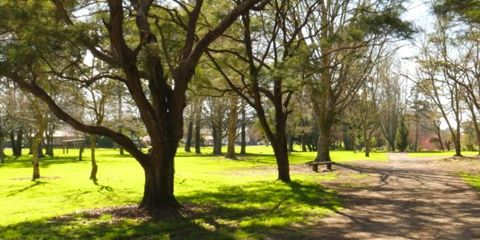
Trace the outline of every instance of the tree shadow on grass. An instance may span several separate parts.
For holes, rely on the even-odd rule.
[[[40,166],[43,167],[47,167],[53,164],[55,165],[59,164],[74,163],[81,163],[84,161],[78,161],[78,157],[76,156],[58,156],[52,157],[46,156],[40,159]],[[32,158],[29,154],[28,156],[16,157],[8,157],[6,160],[5,164],[0,165],[0,167],[11,167],[15,168],[16,167],[20,168],[31,167],[32,165]]]
[[[17,190],[10,191],[6,196],[7,197],[13,196],[19,194],[35,187],[41,185],[48,183],[43,181],[37,180],[33,180],[31,184],[27,186]]]
[[[280,237],[284,239],[301,239],[306,232],[301,229],[290,227],[295,223],[300,223],[320,218],[326,214],[337,211],[340,206],[339,201],[333,193],[314,183],[294,182],[287,184],[279,182],[265,182],[250,183],[240,186],[225,186],[213,191],[206,192],[202,191],[194,192],[187,196],[180,196],[179,199],[184,203],[185,207],[179,216],[156,219],[141,216],[141,210],[134,208],[134,215],[126,214],[118,214],[119,211],[104,211],[99,214],[91,214],[79,213],[53,218],[21,223],[0,228],[0,239],[14,239],[23,236],[30,236],[36,239],[42,238],[57,239],[89,239],[93,238],[106,239],[247,239],[263,239],[269,237]]]

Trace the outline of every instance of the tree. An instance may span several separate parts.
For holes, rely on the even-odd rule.
[[[229,98],[229,103],[230,107],[228,116],[227,131],[227,141],[228,139],[226,158],[235,159],[236,159],[235,146],[235,144],[237,136],[237,131],[238,109],[238,97],[232,94]]]
[[[399,150],[399,151],[404,152],[406,151],[409,143],[408,140],[408,135],[409,133],[406,124],[405,118],[406,117],[402,116],[400,122],[400,124],[398,132],[396,138],[397,136],[397,146]]]
[[[213,144],[213,148],[212,153],[215,155],[222,155],[222,140],[225,136],[227,125],[227,111],[228,107],[223,97],[211,96],[213,97],[207,97],[205,102],[206,102],[204,114],[205,114],[205,118],[209,120],[209,124],[211,131]]]
[[[174,196],[174,160],[179,142],[183,134],[183,111],[186,104],[186,91],[197,64],[209,45],[234,23],[237,17],[255,7],[259,0],[249,0],[229,4],[227,8],[218,9],[221,19],[211,25],[200,24],[202,12],[207,4],[200,0],[191,5],[185,1],[175,1],[176,5],[169,3],[158,4],[147,0],[132,1],[128,4],[120,0],[109,0],[107,4],[101,3],[93,3],[84,5],[80,2],[53,0],[55,13],[51,12],[51,3],[36,1],[18,9],[15,1],[7,1],[1,15],[14,21],[3,21],[0,25],[2,35],[8,37],[14,31],[23,33],[14,36],[31,36],[38,33],[51,39],[26,38],[12,39],[11,44],[2,44],[0,68],[0,73],[16,83],[20,87],[44,101],[56,116],[78,130],[90,134],[100,135],[111,138],[131,154],[143,167],[145,175],[144,193],[140,206],[152,210],[164,208],[169,209],[177,209],[179,205]],[[59,105],[45,90],[45,84],[17,74],[23,72],[26,58],[12,57],[12,51],[16,49],[16,54],[23,53],[29,56],[28,61],[52,61],[54,55],[59,54],[58,49],[69,49],[61,53],[64,59],[72,61],[71,68],[78,68],[87,51],[108,66],[112,71],[99,73],[93,78],[79,78],[73,79],[60,69],[66,67],[49,64],[52,78],[77,81],[86,85],[103,77],[114,79],[125,85],[133,99],[150,138],[152,147],[150,153],[146,154],[139,150],[132,139],[124,134],[107,127],[88,125],[75,118]],[[73,13],[79,11],[87,11],[91,17],[77,17]],[[28,19],[16,19],[27,15]],[[21,15],[14,14],[22,11]],[[18,51],[20,47],[25,51]]]
[[[290,176],[288,155],[286,126],[288,116],[291,112],[290,105],[293,94],[301,86],[301,80],[298,76],[304,71],[305,55],[304,41],[307,36],[302,36],[302,29],[309,20],[315,10],[316,3],[308,1],[280,1],[276,0],[268,3],[263,11],[252,14],[248,12],[242,15],[243,36],[233,35],[226,35],[227,39],[233,39],[234,44],[229,44],[235,47],[227,49],[210,49],[209,56],[213,64],[226,81],[229,88],[239,95],[256,112],[258,119],[267,139],[271,142],[277,163],[278,179],[284,182],[290,182]],[[238,60],[233,64],[229,64],[231,58]],[[219,53],[228,53],[228,55],[223,54],[218,57]],[[237,43],[243,43],[240,47]]]
[[[319,5],[320,11],[320,18],[308,26],[309,32],[318,31],[317,37],[313,39],[311,46],[311,62],[315,67],[311,79],[310,90],[312,91],[311,98],[318,121],[319,135],[317,146],[317,155],[315,161],[331,161],[330,150],[332,131],[337,116],[342,113],[354,98],[355,94],[365,82],[373,68],[384,56],[384,43],[399,38],[408,38],[413,31],[409,23],[403,22],[400,18],[402,7],[402,1],[389,1],[384,4],[379,1],[359,1],[337,0],[335,1],[321,1]]]
[[[417,86],[422,92],[439,110],[448,127],[455,150],[455,156],[462,156],[461,151],[461,136],[462,108],[461,103],[463,90],[459,82],[465,76],[457,67],[463,60],[455,57],[459,52],[455,53],[456,47],[448,48],[455,45],[454,40],[450,35],[452,33],[449,19],[444,18],[441,16],[437,15],[436,24],[436,32],[429,35],[421,50],[421,54],[417,59],[419,66],[417,73]]]
[[[435,2],[434,9],[435,13],[440,14],[450,14],[459,16],[461,20],[468,22],[477,24],[480,23],[480,3],[476,0],[441,0]]]
[[[45,110],[42,104],[39,100],[32,97],[30,100],[30,105],[33,111],[33,116],[35,120],[35,128],[36,130],[33,137],[31,146],[32,154],[32,161],[33,171],[32,180],[40,179],[39,159],[40,161],[41,156],[39,148],[42,142],[47,125],[47,119],[45,115]]]

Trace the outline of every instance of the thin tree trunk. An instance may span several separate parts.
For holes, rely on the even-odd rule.
[[[192,139],[193,135],[193,122],[191,119],[188,124],[187,134],[185,144],[185,149],[184,147],[185,152],[191,152]]]
[[[212,126],[213,147],[213,154],[216,155],[222,155],[222,142],[221,135],[222,135],[221,131],[221,127],[215,126],[216,125]]]
[[[236,159],[235,146],[236,137],[237,133],[238,108],[238,100],[236,96],[232,96],[231,98],[230,96],[230,110],[228,118],[228,128],[227,139],[228,137],[227,151],[226,158],[235,159]]]
[[[97,178],[98,166],[96,162],[96,148],[97,136],[92,134],[90,137],[90,141],[91,157],[91,171],[89,179],[95,181],[97,181]]]
[[[242,105],[241,116],[242,114],[241,123],[241,146],[240,153],[241,155],[245,155],[246,153],[246,114],[245,105]]]
[[[370,157],[370,139],[371,141],[369,134],[365,128],[363,131],[365,143],[365,157]]]
[[[45,135],[46,143],[46,147],[45,145],[46,151],[46,155],[53,157],[54,155],[53,137],[53,130],[51,126],[46,128],[48,129],[47,130]]]
[[[0,163],[3,164],[5,163],[5,159],[6,155],[5,156],[4,149],[5,145],[4,136],[2,135],[0,135]]]
[[[33,171],[32,180],[36,180],[36,179],[40,178],[39,161],[40,157],[38,153],[39,145],[41,144],[42,136],[43,134],[42,129],[38,129],[38,133],[36,133],[32,142],[32,161]]]
[[[84,142],[83,140],[80,142],[79,151],[78,161],[82,161],[83,157],[84,147]]]
[[[194,109],[195,115],[195,128],[194,133],[195,153],[197,154],[201,154],[201,125],[202,105],[202,101],[200,100],[197,101]]]
[[[37,130],[38,130],[35,134],[32,140],[32,144],[31,148],[32,152],[32,163],[33,169],[32,180],[35,180],[40,178],[39,162],[41,156],[40,155],[40,146],[42,142],[44,133],[46,128],[46,122],[44,116],[42,115],[42,111],[36,102],[33,102],[32,105],[35,110],[35,114],[37,125]]]

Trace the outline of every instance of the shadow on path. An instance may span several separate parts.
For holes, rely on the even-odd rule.
[[[479,194],[468,186],[459,178],[430,160],[412,159],[405,154],[397,154],[390,154],[390,163],[365,163],[353,165],[337,164],[342,168],[368,174],[375,177],[375,181],[369,186],[365,188],[359,188],[343,189],[340,195],[345,201],[346,209],[335,215],[321,220],[318,227],[312,230],[311,239],[480,239],[480,201]]]

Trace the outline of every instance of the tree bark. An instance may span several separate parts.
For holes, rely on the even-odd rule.
[[[319,132],[319,136],[317,144],[317,156],[315,160],[315,161],[326,162],[331,162],[330,151],[331,132],[331,128],[333,123],[333,121],[330,117],[324,121],[320,121]],[[327,164],[327,169],[331,171],[331,164]],[[319,169],[315,169],[313,170],[317,170]]]
[[[213,154],[216,155],[222,155],[222,135],[221,126],[212,125],[212,129],[213,145]]]
[[[83,157],[84,147],[84,142],[83,139],[80,143],[79,148],[79,152],[78,161],[82,161]]]
[[[185,152],[191,152],[192,139],[193,135],[193,121],[191,120],[189,120],[188,126],[186,139],[185,144],[185,149],[184,147]]]
[[[197,154],[201,154],[201,126],[202,106],[202,101],[200,98],[195,104],[194,110],[195,114],[195,131],[194,135],[195,153]]]
[[[43,133],[43,129],[41,129],[39,128],[37,133],[36,133],[32,142],[32,161],[33,171],[32,180],[36,180],[36,179],[40,178],[39,161],[40,157],[38,153],[39,145],[41,144]]]
[[[151,159],[142,165],[145,173],[145,177],[144,194],[139,207],[156,210],[169,209],[175,209],[181,207],[174,196],[174,159],[178,143],[172,142],[171,143],[159,144],[159,146],[152,146],[152,150],[150,156]]]
[[[245,155],[246,153],[246,111],[245,107],[247,107],[243,104],[242,103],[241,116],[242,114],[241,121],[241,146],[240,153],[241,155]]]
[[[98,166],[96,162],[96,150],[97,136],[92,134],[91,136],[90,134],[90,140],[91,158],[91,171],[89,179],[95,181],[97,181],[97,178]]]
[[[32,105],[35,111],[35,114],[37,131],[34,136],[32,140],[31,151],[32,149],[32,163],[33,169],[32,180],[40,179],[40,175],[39,162],[41,156],[40,153],[41,151],[40,146],[42,143],[43,137],[47,126],[45,125],[47,124],[45,118],[42,114],[42,110],[36,102],[32,102]]]
[[[15,131],[13,131],[10,133],[10,137],[13,155],[16,157],[18,157],[22,155],[23,137],[23,130],[17,130],[16,132],[17,134],[15,138]]]
[[[278,174],[278,180],[280,180],[287,183],[291,181],[290,177],[289,166],[288,151],[287,140],[286,127],[286,123],[287,115],[281,112],[277,112],[276,115],[277,123],[275,128],[276,132],[273,139],[270,139],[274,152],[276,159]]]
[[[0,134],[0,163],[3,164],[5,163],[5,158],[6,156],[4,152],[5,142],[4,137],[6,137]]]
[[[52,126],[51,127],[52,123],[50,123],[48,127],[47,125],[47,130],[45,135],[46,145],[45,147],[46,151],[46,155],[53,157],[54,155],[53,136],[54,130]]]
[[[228,137],[227,151],[226,158],[235,159],[236,159],[235,147],[235,143],[237,135],[237,131],[238,109],[238,101],[237,97],[233,95],[233,96],[230,97],[230,109],[228,119],[228,128],[227,139]]]
[[[201,127],[200,118],[197,118],[195,124],[195,141],[194,139],[195,145],[195,153],[197,154],[201,154],[201,131],[200,133]]]

